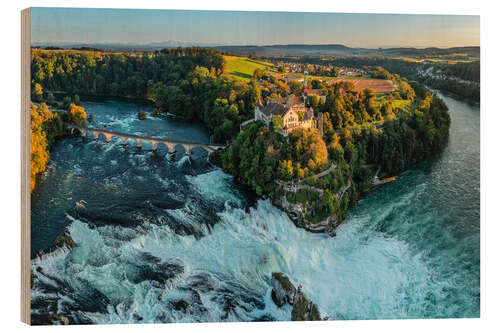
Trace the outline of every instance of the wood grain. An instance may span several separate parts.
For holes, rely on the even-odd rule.
[[[30,11],[30,7],[21,11],[21,113],[21,321],[30,325],[30,297],[31,281],[30,248],[30,216],[31,212],[30,193],[30,117],[29,109],[30,95],[30,49],[31,45],[30,24],[31,20]]]

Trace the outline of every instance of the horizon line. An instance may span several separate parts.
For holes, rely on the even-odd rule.
[[[450,47],[428,46],[394,45],[394,46],[350,46],[339,43],[314,43],[310,44],[302,43],[291,43],[269,44],[217,44],[198,42],[179,42],[178,46],[174,44],[170,45],[166,45],[171,41],[141,43],[133,42],[84,42],[72,41],[50,42],[45,42],[41,41],[35,42],[31,41],[31,47],[38,46],[57,46],[61,47],[64,45],[70,46],[79,45],[101,45],[146,46],[151,46],[157,44],[160,48],[164,42],[165,43],[164,47],[168,48],[173,47],[254,47],[267,47],[290,46],[339,46],[354,49],[379,49],[402,48],[427,49],[432,48],[438,49],[465,48],[480,48],[480,45],[472,45],[468,44],[449,46]],[[191,46],[184,46],[180,44],[188,44]]]

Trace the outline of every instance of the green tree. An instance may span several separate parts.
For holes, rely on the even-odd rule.
[[[283,119],[281,115],[274,115],[272,119],[272,125],[274,130],[279,130],[283,128],[284,127],[284,123]]]

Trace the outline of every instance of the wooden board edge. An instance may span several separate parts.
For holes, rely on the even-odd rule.
[[[31,22],[30,7],[21,11],[21,113],[21,213],[21,321],[29,325],[31,324],[30,298],[31,284],[30,241],[30,227],[31,205],[30,200],[31,196],[30,185],[30,115],[29,111],[30,95],[30,74]]]

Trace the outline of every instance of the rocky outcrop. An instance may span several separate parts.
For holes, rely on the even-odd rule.
[[[30,273],[30,286],[34,286],[33,285],[35,281],[38,277],[37,276],[33,271],[31,268]]]
[[[313,321],[322,320],[318,309],[316,304],[312,303],[303,293],[299,291],[296,296],[292,311],[291,318],[292,321]]]
[[[65,247],[71,249],[75,247],[76,245],[74,241],[68,231],[66,230],[57,236],[56,240],[54,241],[54,245],[59,248],[61,248]]]
[[[71,250],[76,247],[76,243],[72,238],[68,230],[65,230],[57,236],[51,246],[43,250],[40,250],[36,255],[32,257],[31,263],[34,265],[38,265],[45,259],[49,257],[53,257],[65,254]]]
[[[292,284],[287,276],[279,272],[274,272],[272,275],[271,283],[273,287],[271,296],[275,304],[280,307],[287,303],[293,306],[291,316],[291,320],[296,321],[309,321],[322,320],[320,313],[316,304],[312,303],[301,290],[300,285],[298,289]]]
[[[323,221],[316,224],[313,224],[303,227],[310,232],[315,233],[325,233],[329,235],[330,237],[334,237],[336,236],[335,227],[337,219],[336,220],[336,215],[332,215]]]
[[[271,297],[272,296],[273,300],[279,308],[287,302],[292,305],[294,304],[295,295],[296,293],[296,289],[294,285],[290,281],[288,277],[282,273],[278,272],[273,272],[271,282],[273,288]]]
[[[32,314],[31,319],[31,325],[72,325],[77,324],[72,318],[72,317],[64,315],[65,314],[50,314],[43,312],[45,313],[36,314]]]

